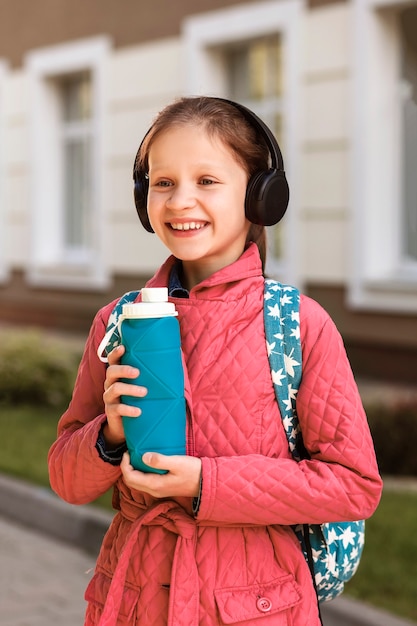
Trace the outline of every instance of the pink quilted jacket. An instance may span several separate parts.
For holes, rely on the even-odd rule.
[[[300,313],[303,360],[303,379],[296,403],[306,446],[312,458],[297,464],[290,456],[272,385],[266,349],[263,322],[263,279],[257,247],[252,244],[236,263],[221,270],[191,290],[190,299],[174,299],[178,309],[186,367],[188,409],[188,453],[202,457],[202,500],[196,519],[189,499],[157,500],[140,492],[129,490],[122,481],[120,469],[101,460],[95,448],[98,432],[104,419],[102,398],[105,367],[95,355],[114,302],[99,311],[92,325],[69,408],[60,420],[57,439],[49,453],[51,487],[64,499],[75,504],[88,503],[116,484],[114,503],[118,511],[103,542],[94,576],[85,592],[88,603],[85,625],[212,626],[227,624],[250,626],[315,626],[320,623],[310,573],[290,524],[363,519],[375,512],[381,493],[381,484],[367,422],[340,336],[326,312],[313,300],[302,296]],[[147,286],[165,286],[174,260],[170,257]]]

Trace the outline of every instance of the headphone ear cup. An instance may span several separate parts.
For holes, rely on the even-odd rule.
[[[155,233],[150,223],[147,210],[147,198],[149,186],[149,181],[145,176],[141,176],[135,172],[134,181],[134,199],[137,212],[141,222],[145,229],[151,233]]]
[[[284,171],[277,169],[271,169],[267,171],[262,171],[254,174],[249,181],[246,192],[245,205],[245,213],[248,220],[252,223],[266,226],[270,226],[279,222],[283,217],[287,209],[289,201],[289,188]]]

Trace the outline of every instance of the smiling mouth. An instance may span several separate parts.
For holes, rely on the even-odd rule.
[[[182,231],[199,230],[205,227],[207,223],[196,222],[190,221],[192,222],[178,223],[170,223],[170,227],[174,230]]]

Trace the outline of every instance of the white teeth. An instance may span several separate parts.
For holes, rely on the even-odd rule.
[[[191,230],[198,230],[202,228],[204,224],[200,223],[190,222],[188,223],[171,223],[171,227],[175,230],[182,230],[186,231]]]

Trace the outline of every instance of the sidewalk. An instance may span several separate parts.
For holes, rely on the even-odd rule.
[[[0,622],[2,626],[82,626],[86,606],[82,596],[94,569],[94,556],[88,554],[84,551],[40,533],[0,517],[0,601],[1,613]]]
[[[0,588],[1,626],[82,626],[85,607],[83,595],[94,568],[95,558],[103,537],[113,515],[90,506],[78,507],[64,503],[49,490],[35,487],[14,479],[0,475]],[[343,596],[322,606],[323,626],[415,626],[414,622],[406,621]]]

